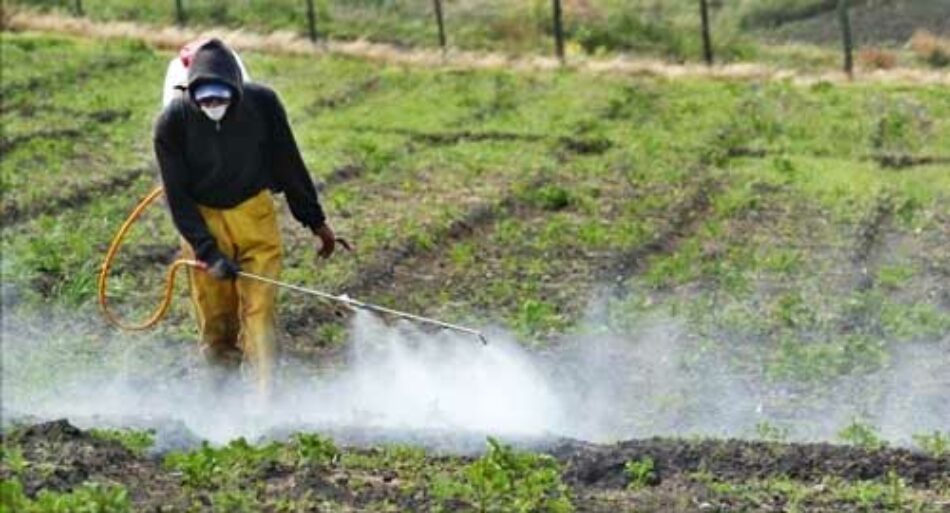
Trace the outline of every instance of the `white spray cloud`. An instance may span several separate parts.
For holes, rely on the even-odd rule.
[[[658,435],[754,436],[756,423],[766,421],[790,428],[795,439],[830,439],[855,416],[875,422],[889,439],[906,442],[912,434],[948,428],[940,423],[950,417],[950,390],[927,389],[918,379],[923,363],[934,377],[947,370],[947,362],[934,354],[940,346],[922,345],[913,350],[904,348],[892,367],[875,375],[851,376],[830,387],[831,392],[816,398],[799,398],[781,386],[737,374],[722,351],[704,346],[681,322],[665,319],[648,322],[630,334],[607,331],[597,309],[592,309],[589,334],[569,337],[554,348],[538,351],[526,349],[502,329],[492,333],[487,347],[471,337],[447,332],[425,333],[408,324],[387,325],[367,313],[356,314],[351,322],[347,359],[337,368],[317,370],[314,365],[287,360],[274,400],[265,407],[242,380],[229,381],[216,388],[194,345],[126,334],[103,337],[86,323],[3,317],[3,419],[30,416],[43,419],[66,417],[81,427],[122,426],[158,428],[161,445],[176,446],[206,439],[219,444],[237,437],[283,436],[299,430],[322,431],[349,442],[403,441],[467,452],[482,445],[486,434],[533,442],[568,437],[599,442]]]

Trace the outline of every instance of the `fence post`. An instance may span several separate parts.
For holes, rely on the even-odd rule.
[[[310,41],[316,43],[318,35],[316,28],[316,17],[314,4],[313,0],[307,0],[307,10],[308,30]]]
[[[185,8],[184,10],[183,0],[175,0],[176,16],[176,23],[181,26],[185,25],[186,21]]]
[[[714,58],[709,23],[708,0],[700,0],[700,6],[702,26],[702,34],[704,57],[707,66],[712,66],[714,62]]]
[[[838,0],[837,7],[839,22],[842,33],[842,37],[844,57],[844,70],[849,78],[853,78],[853,43],[850,19],[848,8],[848,0]]]
[[[84,16],[84,11],[83,7],[82,2],[81,0],[75,0],[74,5],[75,12],[77,16]]]
[[[553,17],[556,55],[563,65],[565,56],[564,53],[564,35],[563,30],[561,0],[553,0]]]
[[[441,48],[444,54],[446,47],[446,39],[442,6],[442,0],[434,0],[434,8],[436,16],[437,26],[438,24],[439,43]]]

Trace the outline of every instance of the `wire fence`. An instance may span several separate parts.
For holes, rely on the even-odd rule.
[[[159,24],[232,26],[265,31],[288,30],[305,35],[315,42],[324,38],[351,39],[362,38],[405,46],[437,46],[513,51],[531,50],[552,53],[563,62],[569,50],[593,54],[612,51],[657,54],[679,61],[700,60],[712,66],[717,60],[743,60],[750,56],[749,41],[736,36],[745,26],[784,23],[802,16],[837,12],[843,51],[843,68],[849,75],[853,72],[854,48],[849,8],[866,0],[804,0],[793,2],[760,2],[766,7],[736,9],[742,3],[719,0],[268,0],[158,0],[145,3],[137,0],[20,0],[14,3],[47,9],[67,10],[74,15],[106,20],[133,20]],[[718,14],[734,19],[735,23],[717,23]],[[770,3],[781,6],[767,10]]]

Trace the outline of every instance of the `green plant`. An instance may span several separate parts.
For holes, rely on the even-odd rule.
[[[14,475],[18,475],[25,471],[29,464],[27,460],[25,459],[21,448],[5,444],[0,447],[0,459],[10,470]]]
[[[447,508],[449,503],[456,505],[460,502],[475,511],[566,513],[573,510],[566,486],[562,483],[558,466],[555,460],[549,456],[517,451],[489,437],[487,453],[461,470],[460,475],[452,479],[440,478],[433,483],[433,494],[442,508]]]
[[[228,489],[214,492],[210,497],[212,509],[215,513],[255,513],[261,510],[262,505],[256,499],[252,491]]]
[[[466,267],[472,265],[476,259],[475,246],[469,242],[460,242],[452,246],[449,251],[450,257],[454,265],[461,267]]]
[[[925,137],[931,132],[933,123],[925,105],[906,98],[898,101],[891,101],[884,107],[883,112],[878,118],[871,136],[871,145],[873,149],[879,152],[891,154],[909,154],[919,151],[923,146]]]
[[[857,419],[853,419],[851,423],[837,434],[842,441],[869,450],[877,450],[888,446],[887,442],[880,437],[869,424],[863,423]]]
[[[755,429],[756,435],[762,440],[778,442],[787,442],[790,432],[789,428],[775,425],[767,421],[761,421],[756,424]]]
[[[856,503],[866,509],[883,507],[884,511],[902,511],[907,502],[907,487],[905,481],[893,471],[889,471],[882,482],[878,481],[864,480],[848,484],[835,491],[835,495],[842,500]]]
[[[878,285],[887,289],[896,289],[905,284],[908,280],[914,276],[916,270],[912,267],[907,265],[889,265],[887,266],[881,266],[877,271],[876,277]]]
[[[332,440],[317,434],[300,433],[295,435],[293,440],[296,451],[297,461],[303,464],[325,466],[335,463],[340,458],[340,451]]]
[[[328,347],[341,346],[346,342],[348,333],[344,325],[336,323],[324,323],[317,330],[316,340],[322,345]]]
[[[558,326],[563,322],[563,318],[559,315],[555,306],[548,302],[529,298],[522,301],[516,317],[513,323],[515,328],[521,333],[525,335],[534,335]]]
[[[773,307],[772,317],[777,320],[780,325],[791,328],[796,327],[809,326],[814,324],[816,320],[816,316],[813,308],[800,294],[789,293],[779,297]]]
[[[171,469],[182,473],[182,483],[186,486],[197,488],[209,488],[215,484],[219,476],[223,471],[217,452],[207,442],[203,442],[199,449],[188,453],[172,453],[165,457],[165,466]]]
[[[166,467],[182,473],[182,483],[186,486],[197,489],[212,489],[240,481],[259,472],[264,465],[277,462],[281,456],[281,447],[277,442],[254,447],[241,437],[220,448],[214,448],[204,441],[200,448],[194,451],[172,453],[166,456],[164,463]]]
[[[139,456],[143,455],[154,445],[155,437],[155,432],[151,430],[102,429],[94,428],[90,430],[90,434],[98,438],[116,441],[132,452]]]
[[[545,210],[556,211],[569,207],[572,203],[572,197],[570,192],[566,189],[560,186],[548,184],[540,187],[526,189],[524,192],[524,198],[528,203]]]
[[[637,490],[656,483],[658,477],[656,471],[654,459],[650,457],[643,457],[645,458],[626,461],[624,468],[624,473],[628,481],[627,488]]]
[[[19,479],[6,479],[0,482],[0,512],[21,513],[127,513],[131,511],[131,502],[127,491],[123,486],[107,485],[91,482],[85,483],[69,492],[63,493],[41,490],[34,499],[30,499],[25,493]]]
[[[916,434],[912,436],[913,440],[920,449],[934,457],[941,457],[950,453],[950,433],[945,433],[935,429],[931,434]]]

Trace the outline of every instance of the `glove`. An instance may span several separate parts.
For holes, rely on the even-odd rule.
[[[234,280],[238,275],[241,269],[237,263],[226,257],[222,256],[207,268],[207,272],[213,277],[220,280]]]

